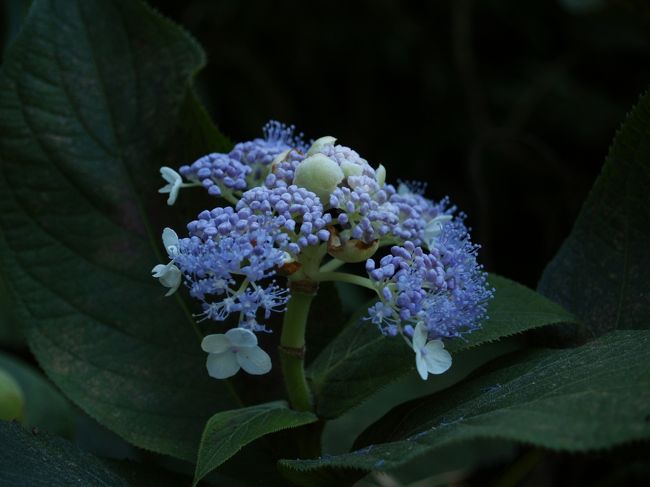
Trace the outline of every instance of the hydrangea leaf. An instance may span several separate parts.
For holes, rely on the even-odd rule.
[[[4,239],[2,253],[3,267],[26,312],[25,332],[29,345],[41,366],[62,391],[92,417],[137,446],[194,461],[203,425],[213,413],[240,405],[228,382],[210,380],[191,318],[179,296],[164,299],[160,285],[148,273],[160,260],[160,233],[164,225],[182,221],[177,207],[168,208],[157,190],[161,185],[158,168],[166,163],[187,163],[185,143],[204,145],[193,149],[197,154],[226,143],[199,108],[191,90],[192,75],[204,64],[204,53],[187,34],[137,0],[35,0],[22,30],[7,53],[0,80],[0,226]],[[201,133],[200,140],[187,139],[188,132]]]
[[[310,309],[308,321],[309,325],[306,331],[306,342],[308,345],[308,352],[306,355],[307,364],[317,357],[321,350],[331,342],[342,329],[346,320],[343,313],[343,307],[336,287],[333,283],[325,282],[320,283],[317,296],[315,297]]]
[[[597,336],[611,329],[642,329],[650,327],[650,279],[647,274],[650,267],[650,253],[647,246],[650,241],[650,138],[650,93],[645,93],[630,113],[615,137],[602,171],[583,206],[572,231],[544,272],[538,287],[539,291],[574,312]]]
[[[0,365],[0,420],[20,420],[23,418],[25,401],[21,388],[14,378]]]
[[[26,345],[20,325],[18,303],[14,296],[4,269],[0,269],[0,345],[4,347],[17,348],[22,348]],[[2,232],[0,230],[0,249],[2,248],[3,240]]]
[[[88,453],[84,452],[65,440],[40,433],[29,432],[15,422],[0,421],[0,485],[7,487],[42,486],[55,487],[66,487],[72,485],[90,485],[100,487],[129,487],[129,483],[113,472],[99,460]]]
[[[53,434],[67,436],[72,434],[74,419],[73,409],[69,403],[42,373],[17,358],[0,352],[0,368],[10,374],[20,387],[25,403],[24,414],[20,422],[27,427],[38,427],[46,430]]]
[[[284,429],[297,427],[317,421],[317,416],[310,412],[301,412],[292,410],[287,407],[286,403],[281,401],[264,404],[217,413],[209,419],[204,430],[200,445],[196,467],[194,485],[209,473],[218,467],[248,444],[265,435]]]
[[[581,347],[572,349],[526,351],[509,358],[500,368],[425,399],[412,401],[397,408],[362,436],[359,443],[366,446],[350,453],[313,460],[282,460],[281,467],[304,472],[313,471],[318,479],[319,469],[357,469],[365,471],[386,470],[400,466],[417,457],[458,442],[480,439],[498,439],[527,443],[550,449],[576,452],[608,448],[628,442],[650,438],[650,423],[648,419],[648,405],[650,401],[650,332],[643,330],[613,332]],[[380,437],[387,443],[368,444]]]
[[[415,369],[414,354],[400,338],[382,336],[373,325],[364,319],[367,307],[363,307],[335,340],[319,355],[308,371],[316,397],[318,415],[333,419],[358,404],[391,381]],[[482,329],[467,335],[466,339],[450,341],[446,346],[451,352],[455,353],[528,330],[548,325],[574,321],[574,317],[558,305],[519,284],[502,277],[491,275],[488,281],[497,289],[488,309],[489,320],[485,322]]]
[[[11,296],[8,286],[2,274],[0,274],[0,345],[17,348],[23,346],[23,339],[18,322],[15,318],[14,307],[14,301]]]

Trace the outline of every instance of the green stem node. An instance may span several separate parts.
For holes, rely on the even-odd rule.
[[[281,358],[284,378],[287,392],[291,406],[297,411],[313,411],[314,407],[304,371],[305,335],[307,320],[311,303],[315,295],[315,283],[296,282],[291,285],[292,293],[284,317],[279,350]]]

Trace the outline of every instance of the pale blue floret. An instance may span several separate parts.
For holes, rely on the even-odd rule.
[[[472,244],[461,219],[457,219],[444,225],[435,247],[428,251],[408,241],[402,246],[391,247],[391,253],[380,260],[378,267],[373,259],[366,262],[366,269],[371,280],[376,283],[381,301],[369,309],[368,319],[379,326],[385,334],[395,334],[395,324],[399,322],[407,335],[412,335],[413,326],[420,323],[424,325],[430,339],[455,338],[477,329],[485,316],[488,302],[493,292],[486,286],[486,275],[476,261],[477,246]],[[409,329],[405,329],[406,325],[411,325]]]

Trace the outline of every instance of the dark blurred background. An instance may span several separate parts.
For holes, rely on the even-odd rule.
[[[187,28],[205,48],[208,63],[197,79],[200,95],[219,127],[235,141],[259,136],[262,125],[270,118],[294,124],[310,138],[333,134],[374,164],[385,164],[390,180],[427,180],[429,197],[448,196],[466,213],[476,241],[483,245],[482,260],[489,269],[532,286],[569,231],[579,208],[603,163],[615,131],[650,80],[650,16],[645,1],[565,0],[443,0],[427,2],[399,0],[324,1],[150,0],[156,8]],[[4,43],[14,35],[27,0],[4,0]]]
[[[209,63],[198,79],[200,93],[220,128],[236,141],[259,135],[261,126],[271,118],[294,124],[310,138],[332,134],[373,163],[386,165],[389,179],[415,179],[429,182],[428,195],[437,198],[447,195],[467,214],[476,241],[483,245],[482,260],[488,268],[534,287],[544,266],[569,231],[579,208],[601,167],[615,131],[650,80],[650,30],[645,2],[608,2],[601,0],[449,0],[443,1],[367,0],[354,2],[203,0],[178,1],[156,0],[150,3],[183,25],[204,45]]]

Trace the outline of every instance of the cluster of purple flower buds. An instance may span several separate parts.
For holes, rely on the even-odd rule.
[[[388,185],[384,166],[373,167],[354,150],[338,144],[333,137],[323,137],[307,145],[290,127],[272,121],[264,128],[264,138],[236,144],[230,152],[209,154],[179,169],[180,175],[170,168],[160,169],[168,185],[159,191],[170,194],[168,204],[173,204],[182,188],[201,185],[208,193],[233,205],[203,211],[187,226],[188,236],[180,239],[168,228],[162,236],[171,262],[155,266],[154,276],[173,293],[183,281],[192,297],[202,302],[201,320],[225,321],[231,315],[239,316],[239,327],[252,332],[269,331],[265,323],[272,313],[284,311],[290,296],[290,288],[298,282],[337,280],[356,282],[377,292],[378,300],[369,310],[368,319],[387,335],[402,335],[414,348],[419,374],[438,373],[452,363],[440,340],[459,337],[478,328],[485,317],[487,305],[493,291],[487,286],[486,275],[477,261],[477,246],[471,243],[461,215],[444,199],[435,203],[423,196],[424,188],[415,184]],[[346,263],[365,262],[368,278],[332,271]],[[247,363],[245,370],[266,370],[266,366],[257,368]],[[212,375],[221,377],[228,372],[221,370]]]

